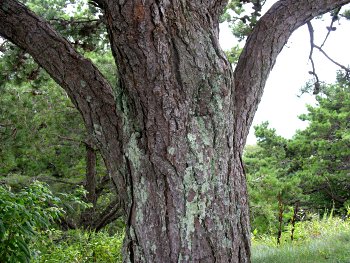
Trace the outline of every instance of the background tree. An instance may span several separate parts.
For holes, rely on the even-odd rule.
[[[282,223],[282,227],[289,222],[293,214],[292,212],[296,204],[305,199],[300,188],[300,179],[293,170],[293,158],[288,151],[288,140],[282,137],[277,135],[275,130],[268,127],[267,122],[255,127],[255,134],[258,139],[257,146],[247,146],[244,155],[244,160],[246,168],[250,201],[251,228],[259,233],[267,233],[276,234],[280,229],[279,224]]]
[[[294,30],[316,16],[329,11],[349,2],[348,0],[317,0],[297,3],[291,0],[279,1],[259,20],[248,38],[234,73],[218,43],[218,21],[227,1],[132,1],[100,0],[94,1],[101,9],[107,29],[112,52],[119,70],[120,84],[115,93],[109,82],[92,63],[81,55],[45,21],[14,0],[0,0],[0,34],[30,54],[66,92],[83,117],[88,133],[104,158],[109,173],[116,183],[126,216],[127,225],[125,243],[124,261],[129,262],[231,262],[249,262],[250,236],[245,180],[241,155],[251,123],[261,97],[266,80],[279,53]]]
[[[306,129],[298,132],[290,143],[290,148],[295,154],[294,158],[299,171],[298,176],[302,179],[301,188],[310,195],[310,204],[316,208],[322,209],[326,208],[330,209],[333,207],[337,209],[344,208],[344,204],[349,200],[349,189],[350,185],[349,172],[349,161],[350,156],[349,141],[350,131],[349,127],[350,113],[350,96],[349,81],[344,74],[339,73],[337,83],[332,85],[324,85],[320,91],[320,95],[316,97],[318,103],[317,106],[308,106],[308,113],[300,116],[301,119],[310,123]]]
[[[349,187],[350,183],[349,170],[349,120],[350,116],[349,95],[349,80],[344,78],[344,74],[338,73],[338,80],[336,84],[322,86],[320,93],[317,97],[317,106],[308,106],[308,113],[301,115],[299,119],[310,122],[306,130],[298,131],[292,139],[286,139],[277,135],[275,130],[268,127],[267,121],[255,127],[255,134],[258,140],[257,146],[248,146],[245,151],[244,159],[248,178],[248,187],[250,196],[251,218],[252,229],[257,229],[259,233],[276,232],[278,224],[278,197],[280,197],[285,208],[284,212],[292,211],[297,203],[304,213],[328,213],[332,208],[336,214],[346,215],[346,208],[349,202]],[[291,220],[291,215],[285,219]],[[310,91],[314,91],[312,85]]]

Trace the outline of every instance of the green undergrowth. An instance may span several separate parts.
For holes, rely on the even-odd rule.
[[[117,263],[122,262],[121,249],[122,251],[122,243],[125,235],[121,233],[110,235],[105,231],[98,232],[98,233],[80,230],[61,231],[55,230],[51,230],[44,233],[37,239],[32,248],[33,254],[31,262],[36,263],[60,263],[64,262],[71,263],[69,262],[80,263],[105,263],[110,262]]]
[[[324,262],[337,263],[350,263],[350,220],[345,221],[339,218],[328,217],[320,220],[313,220],[305,222],[301,222],[297,224],[295,229],[294,240],[291,242],[290,233],[290,229],[282,234],[281,244],[277,246],[275,237],[263,235],[258,237],[253,236],[252,243],[252,263],[320,263]]]
[[[320,220],[316,219],[296,224],[293,241],[290,240],[290,228],[283,232],[280,245],[276,245],[276,237],[269,235],[253,235],[252,242],[252,263],[320,263],[324,262],[335,263],[350,263],[350,220],[343,220],[339,218],[327,217]],[[122,262],[122,258],[121,254],[123,238],[123,233],[111,235],[104,231],[97,233],[79,230],[73,230],[66,232],[54,230],[56,231],[49,231],[36,241],[32,250],[34,254],[31,262],[39,263],[46,262],[75,262],[79,263],[96,262],[113,262],[117,263]]]
[[[252,263],[320,263],[324,262],[335,263],[350,263],[350,220],[343,220],[339,218],[329,216],[322,219],[315,219],[308,221],[296,223],[294,234],[294,241],[290,239],[290,228],[282,233],[281,244],[277,245],[276,236],[266,235],[253,235],[252,240]],[[82,263],[95,262],[113,262],[117,263],[122,262],[121,250],[124,236],[122,232],[110,236],[105,230],[98,233],[80,230],[63,231],[51,230],[44,234],[36,240],[31,250],[34,252],[31,262],[37,263],[72,262]]]

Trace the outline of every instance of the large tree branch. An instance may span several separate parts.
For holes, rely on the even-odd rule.
[[[101,125],[101,116],[108,112],[113,123],[117,125],[116,107],[112,89],[110,85],[96,67],[88,60],[75,51],[76,50],[45,21],[30,11],[25,6],[14,0],[0,0],[0,35],[9,40],[30,54],[39,65],[43,67],[58,84],[65,89],[71,99],[81,113],[90,132],[101,141],[105,140],[98,131],[96,135],[96,127]],[[96,113],[91,109],[99,109]],[[110,112],[114,113],[111,116]]]
[[[280,0],[272,6],[268,12],[260,19],[250,36],[248,38],[244,49],[241,55],[234,74],[236,95],[235,95],[236,145],[241,148],[244,146],[248,132],[258,105],[260,101],[267,78],[275,63],[277,57],[293,32],[298,28],[317,16],[332,10],[350,2],[350,0],[312,0],[306,1]],[[282,89],[283,83],[280,84]]]
[[[61,36],[45,21],[36,15],[23,5],[15,0],[0,0],[0,36],[9,40],[30,54],[39,65],[44,68],[59,85],[64,88],[72,101],[81,113],[89,133],[104,157],[108,156],[112,158],[105,158],[108,170],[115,179],[118,172],[118,166],[122,158],[120,142],[122,123],[121,118],[117,112],[116,104],[111,85],[107,81],[91,61],[85,58],[81,55],[72,47],[68,41]],[[122,199],[125,194],[126,187],[122,178],[118,179],[118,189]]]

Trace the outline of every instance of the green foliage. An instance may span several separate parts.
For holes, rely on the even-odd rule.
[[[350,10],[348,9],[349,10],[345,10],[342,15],[347,19],[350,20]]]
[[[87,2],[82,0],[27,0],[24,1],[27,6],[37,14],[50,22],[54,26],[56,30],[75,46],[80,52],[89,51],[93,51],[104,50],[108,44],[106,29],[103,22],[100,18],[101,14],[99,8],[92,4],[87,4]]]
[[[31,176],[35,175],[76,178],[85,173],[84,154],[85,150],[82,144],[86,137],[86,132],[80,115],[68,98],[66,93],[39,67],[29,55],[6,40],[1,46],[0,57],[0,91],[2,95],[0,99],[0,140],[5,143],[0,146],[0,163],[4,164],[0,169],[0,177],[15,175],[16,177],[24,175]],[[100,17],[101,13],[97,7],[80,0],[76,1],[56,0],[27,0],[23,2],[39,15],[46,19],[83,54],[94,62],[116,88],[117,74],[114,60],[107,44],[107,33]]]
[[[230,49],[231,50],[225,51],[225,52],[228,59],[231,64],[237,64],[238,62],[239,57],[242,51],[242,48],[238,47],[240,46],[238,45],[235,46]]]
[[[86,52],[84,56],[90,59],[91,59],[94,64],[98,67],[101,72],[113,86],[113,87],[118,88],[118,75],[117,68],[115,64],[114,59],[111,53],[111,51],[105,51],[104,50],[97,52],[96,51],[90,52]]]
[[[309,122],[309,126],[303,131],[298,131],[294,137],[288,140],[276,134],[275,130],[268,127],[268,123],[263,123],[255,128],[255,133],[258,139],[257,146],[246,147],[244,158],[246,166],[250,199],[252,229],[256,229],[258,233],[275,232],[278,224],[277,219],[279,212],[277,200],[277,195],[281,195],[283,206],[283,223],[285,227],[291,219],[295,204],[300,202],[302,211],[310,211],[321,212],[334,207],[336,213],[343,215],[347,213],[346,209],[350,195],[349,187],[350,135],[350,84],[339,74],[338,82],[333,85],[324,86],[321,93],[317,96],[318,106],[308,106],[308,113],[300,116],[301,119]]]
[[[77,219],[82,211],[84,211],[84,210],[92,207],[92,204],[84,202],[87,192],[83,186],[76,186],[74,190],[68,193],[58,193],[57,196],[62,200],[62,204],[61,205],[63,208],[67,217],[68,214],[71,220],[73,218]]]
[[[25,0],[24,3],[37,14],[45,19],[83,55],[91,53],[99,54],[103,56],[106,54],[111,57],[108,38],[106,29],[102,19],[102,15],[99,8],[92,4],[81,0],[74,1],[70,0]],[[48,78],[46,74],[42,74],[46,77],[41,79],[42,70],[32,59],[28,54],[9,42],[1,39],[1,44],[0,55],[1,59],[0,72],[0,87],[9,81],[16,80],[15,85],[19,85],[28,81],[37,82],[36,87],[40,87],[40,82],[44,83]],[[114,78],[117,72],[113,72]],[[111,75],[107,74],[108,79]],[[102,65],[97,63],[97,66]]]
[[[47,186],[37,181],[35,181],[26,188],[17,193],[12,192],[9,188],[0,185],[0,262],[28,262],[31,256],[28,244],[34,239],[38,232],[45,229],[49,229],[51,224],[61,216],[63,215],[63,210],[61,207],[61,200],[53,195]]]
[[[282,235],[282,242],[280,246],[276,246],[276,238],[273,236],[265,235],[257,237],[253,236],[252,243],[252,263],[265,262],[283,262],[290,263],[329,262],[350,262],[350,256],[349,244],[350,240],[350,221],[345,221],[341,219],[330,216],[329,217],[325,216],[320,220],[316,218],[310,221],[301,222],[296,225],[296,240],[290,242],[290,231],[285,231]]]
[[[45,262],[49,263],[60,262],[75,262],[79,263],[98,262],[104,263],[105,262],[116,262],[114,263],[122,262],[121,249],[122,251],[122,244],[124,237],[123,232],[114,234],[111,237],[107,232],[103,231],[97,233],[93,232],[78,230],[73,230],[65,232],[56,230],[41,234],[41,238],[34,244],[32,249],[36,252],[32,262],[37,263]]]
[[[248,184],[248,189],[250,198],[251,222],[252,229],[256,230],[260,233],[273,232],[277,232],[279,204],[278,196],[280,196],[284,206],[283,212],[285,217],[284,220],[286,224],[291,218],[293,214],[293,207],[296,202],[303,198],[302,191],[298,186],[300,182],[299,178],[291,175],[290,172],[292,162],[289,158],[286,148],[287,140],[277,135],[274,129],[269,129],[267,121],[256,128],[256,135],[259,139],[258,145],[254,146],[246,147],[244,156],[244,160],[246,165]]]
[[[29,55],[8,43],[6,51],[2,54],[0,62],[0,91],[2,95],[0,99],[0,139],[2,143],[0,147],[0,177],[6,181],[11,181],[11,177],[36,176],[74,177],[83,173],[85,169],[84,164],[84,148],[80,145],[85,137],[85,130],[79,113],[69,100],[65,92],[58,88],[56,83],[37,65]]]
[[[311,201],[321,207],[325,206],[329,208],[334,204],[336,208],[343,207],[344,203],[350,198],[349,186],[350,136],[350,86],[348,82],[341,82],[340,79],[336,85],[325,86],[323,92],[317,97],[318,105],[317,107],[308,106],[308,113],[300,116],[301,119],[310,122],[309,127],[303,131],[299,131],[289,145],[290,150],[294,152],[294,156],[299,167],[299,175],[303,180],[302,188],[306,192],[310,192]]]
[[[34,178],[49,183],[51,190],[55,193],[64,192],[70,195],[74,189],[78,190],[83,183],[86,175],[86,147],[84,142],[87,136],[83,122],[79,113],[63,91],[52,80],[48,79],[36,88],[30,82],[17,84],[10,82],[0,88],[2,95],[0,99],[0,151],[0,181],[16,188],[21,188]],[[106,170],[101,155],[97,153],[97,177],[98,181],[106,175]],[[84,208],[78,209],[74,206],[74,209],[67,209],[67,215],[78,225],[80,213]],[[106,181],[103,186],[99,186],[101,195],[107,195],[111,201],[112,197],[110,193],[110,184]],[[107,56],[97,59],[104,62],[108,74],[108,62],[111,58]],[[106,200],[103,204],[95,209],[97,213],[108,205]],[[69,200],[66,204],[71,204],[73,200]]]
[[[244,0],[246,1],[238,0],[231,0],[226,7],[224,12],[221,17],[220,22],[224,22],[224,21],[228,22],[234,36],[240,41],[246,38],[252,30],[256,24],[258,20],[261,15],[261,10],[266,1],[262,0]]]
[[[64,218],[69,210],[76,212],[91,207],[91,205],[86,203],[82,200],[86,193],[83,187],[77,187],[75,191],[70,194],[60,194],[60,198],[54,195],[49,189],[47,185],[38,181],[35,181],[27,187],[17,192],[12,191],[11,187],[5,186],[0,186],[0,251],[5,252],[0,254],[0,262],[29,262],[33,253],[35,256],[38,252],[35,244],[42,244],[45,236],[48,239],[57,232],[64,233],[54,229],[57,222]]]
[[[40,88],[37,88],[30,83],[19,86],[15,86],[10,83],[1,88],[2,94],[0,101],[1,105],[0,118],[0,139],[3,143],[0,146],[0,161],[3,165],[0,168],[0,176],[7,177],[14,175],[38,176],[71,177],[81,176],[85,172],[84,159],[85,154],[81,142],[85,136],[85,132],[80,115],[70,102],[66,96],[61,90],[57,89],[52,81],[47,80],[45,85],[41,84]]]

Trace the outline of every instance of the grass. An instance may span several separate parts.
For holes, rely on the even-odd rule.
[[[335,263],[350,263],[350,221],[344,221],[338,218],[329,217],[321,220],[314,220],[300,223],[296,226],[295,241],[291,242],[290,239],[290,232],[286,231],[282,237],[282,241],[280,246],[276,246],[276,239],[270,236],[262,236],[257,238],[253,238],[252,243],[252,263],[320,263],[324,262]]]

